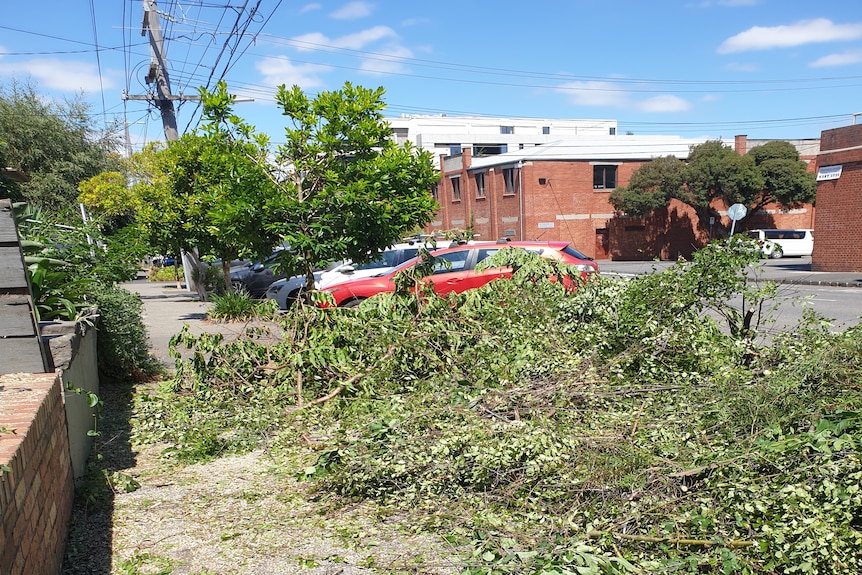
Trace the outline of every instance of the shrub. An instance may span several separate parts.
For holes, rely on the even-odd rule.
[[[99,310],[98,341],[97,351],[100,372],[106,376],[115,378],[130,377],[134,379],[145,379],[160,373],[163,369],[149,353],[146,331],[141,314],[143,305],[138,296],[115,285],[107,286],[101,284],[91,294]]]
[[[862,442],[862,327],[833,335],[811,316],[788,337],[778,334],[761,344],[756,317],[727,303],[741,292],[753,307],[772,292],[740,282],[750,255],[718,244],[687,263],[631,281],[592,280],[573,294],[544,280],[546,269],[442,299],[430,292],[380,295],[351,310],[295,306],[279,319],[283,339],[274,344],[252,333],[230,340],[185,332],[177,339],[195,351],[192,361],[180,366],[166,396],[141,400],[136,436],[165,442],[173,456],[195,460],[251,449],[266,441],[270,453],[288,458],[298,476],[316,484],[316,498],[375,504],[385,513],[407,514],[416,529],[438,532],[455,545],[473,546],[461,573],[792,573],[856,575],[861,572],[862,463],[859,447]],[[721,323],[705,315],[707,309],[718,313]]]
[[[182,268],[171,266],[160,267],[158,266],[153,266],[148,270],[147,277],[148,280],[154,282],[183,281],[183,273]]]
[[[270,315],[277,312],[277,303],[273,300],[257,300],[253,298],[246,292],[238,292],[221,295],[212,295],[211,300],[212,305],[207,313],[207,317],[214,320],[225,321],[247,320],[262,316]]]

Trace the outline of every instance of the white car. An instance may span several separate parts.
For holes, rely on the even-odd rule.
[[[385,272],[398,265],[417,256],[422,242],[410,242],[395,245],[383,251],[380,256],[366,263],[355,265],[347,260],[335,262],[323,271],[314,272],[315,285],[316,289],[322,289],[346,281],[373,276]],[[306,276],[294,276],[273,282],[266,291],[265,297],[276,300],[280,309],[285,310],[305,291],[306,281]]]
[[[747,231],[749,237],[757,240],[761,248],[761,253],[766,257],[776,259],[786,256],[811,256],[813,251],[813,230],[809,229],[760,229]]]

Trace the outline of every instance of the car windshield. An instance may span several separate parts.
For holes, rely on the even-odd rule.
[[[571,245],[567,245],[563,250],[564,253],[568,255],[579,259],[586,260],[592,260],[592,258],[575,249]]]
[[[389,270],[378,275],[383,275],[389,273],[395,274],[402,270],[412,266],[416,264],[421,258],[418,255]]]

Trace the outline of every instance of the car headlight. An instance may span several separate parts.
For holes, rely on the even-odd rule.
[[[576,268],[579,272],[586,273],[593,273],[597,270],[592,266],[587,264],[576,264]]]
[[[275,284],[271,284],[267,290],[268,295],[269,294],[277,294],[283,288],[285,284],[281,284],[279,285]]]

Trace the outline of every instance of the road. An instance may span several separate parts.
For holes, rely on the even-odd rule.
[[[760,269],[752,273],[751,277],[779,282],[778,292],[771,315],[775,322],[768,331],[791,328],[799,323],[803,315],[803,310],[807,307],[833,321],[833,331],[842,330],[862,322],[862,287],[839,287],[827,285],[812,285],[804,283],[789,283],[810,281],[811,283],[853,280],[858,277],[862,278],[862,274],[818,274],[810,271],[810,258],[784,258],[780,260],[764,260]],[[603,274],[629,277],[666,269],[675,263],[666,261],[623,262],[601,261],[599,266]],[[734,307],[741,310],[741,300],[730,301]]]
[[[833,330],[841,330],[860,323],[862,311],[862,289],[857,288],[783,284],[779,286],[776,301],[778,307],[774,314],[776,321],[776,327],[789,327],[797,324],[801,318],[805,307],[809,307],[821,315],[833,321]]]

